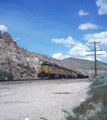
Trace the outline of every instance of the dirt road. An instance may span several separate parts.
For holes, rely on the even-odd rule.
[[[1,84],[0,82],[0,120],[46,120],[66,120],[65,118],[66,114],[62,111],[65,110],[71,112],[72,108],[78,105],[87,98],[87,92],[91,83],[92,82],[90,82],[86,80],[72,80],[68,79],[70,80],[61,80],[53,82],[54,81],[45,81],[28,83],[14,84]],[[41,119],[44,118],[46,119]]]

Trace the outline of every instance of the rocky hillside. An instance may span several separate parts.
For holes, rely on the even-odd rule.
[[[58,64],[60,66],[66,67],[73,70],[78,71],[78,72],[86,75],[90,75],[94,74],[94,62],[86,60],[79,59],[73,58],[67,58],[63,60],[58,60],[53,58],[46,55],[36,54],[38,53],[32,53],[23,48],[18,47],[16,42],[14,41],[9,33],[5,32],[4,31],[3,36],[0,30],[0,70],[6,70],[4,71],[10,72],[10,67],[14,77],[15,78],[29,76],[29,77],[36,78],[38,73],[39,73],[41,63],[44,61],[46,61]],[[105,73],[107,70],[107,64],[97,61],[98,69],[98,73]]]
[[[67,68],[68,67],[70,66],[71,68],[72,69],[78,72],[79,73],[81,73],[85,75],[94,76],[95,72],[95,62],[93,61],[86,60],[82,59],[70,58],[66,58],[68,59],[64,59],[63,62]],[[102,74],[107,73],[107,63],[102,63],[104,62],[97,61],[97,71],[98,75]]]

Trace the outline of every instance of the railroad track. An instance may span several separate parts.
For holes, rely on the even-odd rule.
[[[90,79],[85,79],[87,78],[83,79],[84,78],[80,79],[55,79],[45,80],[41,79],[43,80],[38,79],[34,79],[24,80],[26,79],[22,80],[0,80],[0,84],[18,84],[31,83],[45,83],[43,84],[48,83],[55,83],[59,84],[60,83],[64,83],[77,82],[90,82]]]

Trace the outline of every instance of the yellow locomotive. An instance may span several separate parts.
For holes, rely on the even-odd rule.
[[[38,78],[43,79],[59,78],[77,78],[78,76],[78,74],[74,71],[71,70],[64,67],[61,67],[56,64],[52,63],[51,63],[44,61],[41,65],[40,73],[38,74]]]

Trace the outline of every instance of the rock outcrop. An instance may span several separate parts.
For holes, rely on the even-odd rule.
[[[31,56],[29,52],[26,50],[17,46],[16,42],[14,41],[9,33],[5,32],[3,35],[3,37],[0,37],[0,69],[2,70],[6,70],[4,71],[10,72],[10,68],[12,73],[13,73],[14,77],[15,78],[27,76],[34,78],[37,76],[36,70],[35,67],[36,69],[35,65],[32,64],[32,61],[29,62],[28,58],[27,58],[29,55],[30,59],[33,59],[30,57],[34,57],[32,56]]]
[[[0,30],[0,38],[3,38],[3,36]]]
[[[82,74],[91,76],[94,75],[94,62],[92,61],[79,59],[73,58],[67,58],[63,60],[58,60],[53,58],[46,55],[43,55],[27,51],[26,49],[18,47],[17,43],[13,40],[10,34],[6,32],[3,33],[3,36],[0,30],[0,70],[4,70],[8,72],[12,72],[14,76],[14,78],[29,76],[29,77],[36,78],[38,73],[39,73],[40,67],[42,62],[45,61],[51,62],[59,65],[60,66],[67,67],[65,68],[71,69],[78,72],[78,73],[82,73]],[[98,74],[107,73],[107,64],[97,61],[98,73]]]

